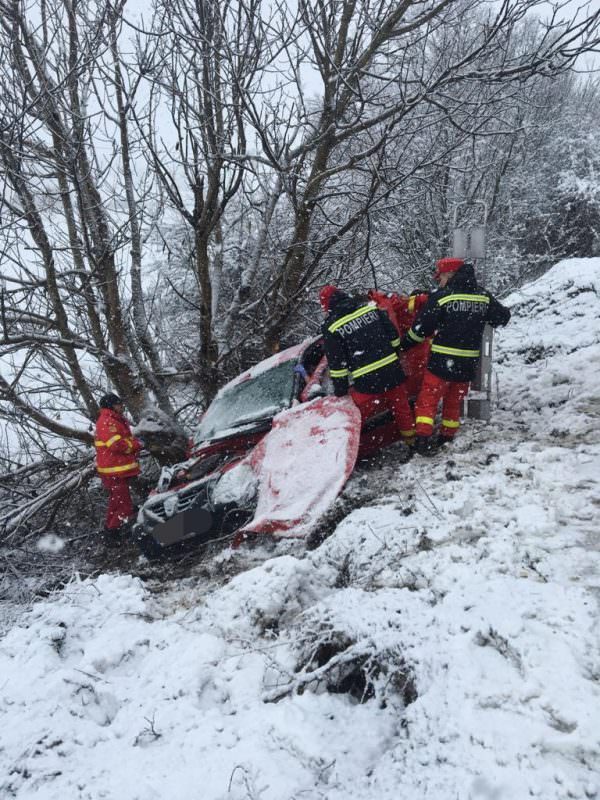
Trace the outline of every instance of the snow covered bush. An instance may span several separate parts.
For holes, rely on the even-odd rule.
[[[318,694],[325,692],[345,694],[360,703],[373,699],[383,708],[391,705],[401,710],[416,699],[417,693],[414,675],[404,658],[400,641],[394,640],[384,641],[368,634],[366,629],[352,624],[351,618],[339,613],[344,607],[356,610],[355,602],[362,607],[365,599],[350,589],[337,595],[335,606],[318,606],[302,617],[294,632],[293,641],[297,643],[295,671],[265,693],[264,700],[276,701],[292,693],[303,694],[306,690]]]

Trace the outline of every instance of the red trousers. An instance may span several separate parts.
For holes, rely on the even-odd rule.
[[[462,401],[468,393],[470,383],[447,381],[434,375],[426,369],[421,388],[415,405],[416,433],[421,436],[428,436],[432,434],[439,401],[443,401],[442,410],[441,435],[448,438],[452,438],[460,426],[460,414]]]
[[[401,436],[409,441],[415,434],[413,415],[409,405],[407,392],[404,383],[394,388],[378,394],[368,394],[359,392],[353,389],[350,390],[350,395],[360,411],[363,422],[376,414],[389,408],[392,412]]]
[[[111,476],[102,476],[102,483],[107,490],[109,495],[105,526],[106,530],[115,530],[119,528],[133,516],[134,510],[129,485],[129,479],[121,477]]]
[[[409,350],[400,353],[400,361],[403,369],[407,377],[405,385],[407,392],[409,398],[416,398],[420,390],[425,372],[427,363],[429,359],[431,341],[428,339],[420,344],[410,348]]]

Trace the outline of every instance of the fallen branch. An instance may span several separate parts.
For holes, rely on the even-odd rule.
[[[61,501],[69,494],[79,488],[93,477],[95,473],[94,457],[90,455],[76,462],[64,466],[69,471],[49,483],[45,474],[40,482],[45,487],[38,490],[34,497],[22,498],[15,508],[11,508],[0,515],[0,531],[9,534],[8,539],[10,540],[24,523],[47,507]]]

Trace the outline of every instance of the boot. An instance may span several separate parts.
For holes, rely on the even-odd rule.
[[[421,456],[428,457],[435,455],[437,448],[433,440],[432,436],[427,436],[417,435],[414,447],[415,452]]]
[[[124,539],[120,528],[116,529],[111,529],[105,528],[102,532],[102,540],[104,544],[107,548],[115,548],[120,547]]]
[[[119,529],[119,533],[122,541],[129,540],[131,539],[132,530],[137,518],[137,514],[134,514],[122,523]]]
[[[415,449],[413,443],[409,444],[405,442],[401,442],[395,449],[396,458],[400,464],[404,464],[409,462],[414,455]]]
[[[436,441],[436,447],[441,448],[452,443],[453,437],[446,436],[439,434]]]

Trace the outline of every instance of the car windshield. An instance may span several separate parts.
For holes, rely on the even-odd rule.
[[[290,360],[243,382],[236,384],[214,400],[207,410],[194,436],[194,444],[236,432],[235,429],[265,419],[271,418],[277,413],[290,405],[292,398],[294,382],[294,361]]]

